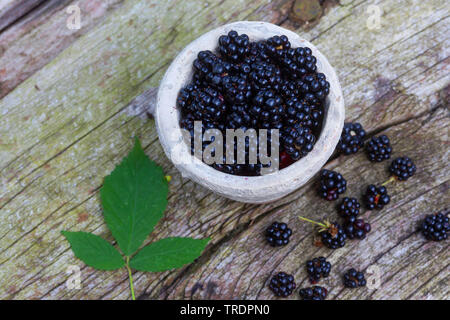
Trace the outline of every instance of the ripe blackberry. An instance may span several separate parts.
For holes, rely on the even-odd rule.
[[[291,78],[298,79],[303,79],[307,75],[312,75],[316,73],[317,67],[316,65],[317,61],[316,57],[312,55],[311,49],[306,47],[300,47],[294,49],[290,48],[276,52],[275,58],[277,59],[287,72]]]
[[[391,154],[392,150],[389,139],[386,135],[382,135],[378,137],[372,137],[370,141],[366,144],[365,148],[367,153],[368,159],[373,162],[380,162],[384,160],[389,159]]]
[[[280,141],[281,145],[288,155],[295,161],[305,156],[312,150],[315,143],[316,139],[311,129],[306,127],[302,127],[300,123],[297,123],[292,126],[283,128],[280,137]]]
[[[387,192],[387,190],[385,186],[380,186],[378,187],[374,185],[369,185],[367,188],[366,192],[363,197],[366,205],[367,209],[371,210],[376,209],[381,209],[390,202],[390,198]]]
[[[347,220],[348,221],[353,222],[359,214],[360,212],[360,203],[356,200],[358,199],[354,198],[344,197],[341,203],[337,206],[337,210],[340,216]]]
[[[223,78],[222,83],[225,94],[225,100],[231,104],[243,104],[249,102],[251,99],[251,86],[244,77],[240,76],[230,76]]]
[[[266,45],[267,51],[270,56],[276,59],[279,59],[291,48],[291,44],[288,39],[285,35],[281,35],[283,36],[274,36],[268,39],[267,38]]]
[[[344,275],[344,283],[345,287],[349,288],[353,288],[366,286],[366,281],[363,272],[359,272],[353,268],[350,268]]]
[[[223,79],[230,75],[236,72],[237,68],[232,64],[223,60],[207,49],[206,51],[199,52],[196,61],[195,59],[193,65],[196,73],[194,76],[198,84],[200,81],[204,81],[209,84],[217,88],[221,88]]]
[[[331,249],[337,249],[345,246],[345,240],[347,237],[344,231],[344,230],[338,223],[334,222],[327,229],[320,232],[321,240],[324,245]]]
[[[266,239],[269,244],[274,247],[287,245],[289,243],[289,239],[292,234],[292,230],[288,227],[286,223],[273,222],[268,228],[267,228],[265,233]]]
[[[293,291],[296,287],[293,276],[285,273],[281,272],[272,277],[272,278],[270,282],[269,287],[274,294],[279,297],[287,297],[292,294]]]
[[[326,76],[322,73],[312,73],[303,77],[303,79],[297,84],[301,87],[306,85],[308,89],[307,92],[313,94],[318,101],[322,101],[328,96],[329,92],[330,85],[328,81],[326,80]],[[305,87],[303,91],[307,88]]]
[[[393,176],[394,175],[399,181],[404,181],[408,180],[411,176],[413,176],[416,171],[416,167],[411,159],[407,157],[399,157],[392,161],[392,162],[389,168],[389,170]]]
[[[346,191],[346,181],[341,174],[334,171],[323,169],[320,175],[320,182],[319,195],[325,199],[329,201],[338,199],[339,195]]]
[[[325,278],[328,277],[331,270],[331,263],[327,261],[324,257],[318,257],[320,258],[315,258],[306,262],[306,269],[310,280],[312,284],[317,283],[320,279],[321,277]]]
[[[304,288],[299,290],[300,297],[304,300],[325,300],[329,291],[325,288],[320,286],[314,286],[312,287]]]
[[[450,227],[448,213],[449,212],[443,211],[435,214],[427,215],[422,223],[421,228],[422,233],[427,240],[438,241],[446,240],[448,237],[447,233],[450,231]]]
[[[282,84],[281,72],[279,68],[275,65],[270,63],[264,62],[260,62],[252,65],[250,74],[249,75],[249,79],[253,90],[257,92],[261,90],[270,89],[277,91],[279,91]]]
[[[227,35],[223,35],[219,37],[219,43],[218,50],[224,58],[229,60],[233,62],[238,62],[242,60],[250,51],[250,44],[249,37],[245,34],[239,35],[236,31],[232,30]]]
[[[356,123],[345,123],[338,145],[337,149],[345,155],[355,154],[363,145],[363,140],[366,134],[365,130],[363,128],[360,123],[354,122]]]
[[[259,120],[257,123],[258,128],[267,129],[280,129],[282,126],[282,116],[284,108],[284,103],[281,97],[271,90],[265,90],[263,91],[259,91],[253,100],[253,104],[249,111],[252,116]]]
[[[346,234],[349,239],[357,239],[361,240],[365,238],[367,233],[371,232],[371,226],[368,222],[367,224],[363,219],[356,219],[355,221],[351,221],[347,222],[344,226],[344,229]]]

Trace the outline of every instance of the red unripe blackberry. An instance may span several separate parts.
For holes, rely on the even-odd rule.
[[[270,289],[276,296],[281,297],[287,297],[292,294],[293,291],[296,287],[295,281],[293,276],[285,273],[281,272],[272,277],[272,278],[269,284]]]
[[[361,240],[365,238],[367,233],[371,232],[371,226],[368,222],[367,224],[363,219],[356,219],[356,220],[352,222],[348,222],[344,225],[344,229],[346,234],[349,239],[357,239]]]

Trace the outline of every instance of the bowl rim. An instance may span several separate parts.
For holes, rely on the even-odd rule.
[[[289,30],[270,23],[257,21],[238,21],[218,27],[204,34],[187,45],[172,62],[161,81],[158,93],[155,114],[156,125],[160,141],[167,156],[183,175],[220,194],[233,199],[246,202],[266,202],[275,200],[293,191],[305,183],[320,170],[332,154],[339,140],[344,122],[345,114],[343,94],[335,71],[326,58],[315,46],[295,33]],[[287,36],[294,47],[303,46],[309,47],[317,59],[318,71],[325,73],[330,84],[329,102],[324,117],[324,123],[318,140],[309,154],[287,167],[276,172],[260,176],[237,176],[221,172],[204,163],[197,158],[190,156],[190,148],[177,148],[178,156],[190,158],[191,162],[181,162],[174,161],[173,148],[183,143],[176,100],[180,89],[190,80],[192,72],[192,62],[200,50],[209,50],[214,51],[219,36],[227,33],[231,30],[235,30],[239,33],[246,33],[253,40],[263,38],[254,36],[262,33],[265,39],[271,36],[283,34]],[[214,39],[214,48],[210,43]]]

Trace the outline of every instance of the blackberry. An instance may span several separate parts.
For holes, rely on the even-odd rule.
[[[264,40],[259,42],[253,42],[250,44],[250,48],[248,56],[244,59],[244,63],[250,64],[253,62],[269,62],[271,61],[270,57],[268,53],[267,44]]]
[[[280,169],[281,169],[285,168],[292,164],[294,161],[289,155],[286,151],[282,151],[280,154],[280,165],[279,163]]]
[[[304,90],[308,88],[307,92],[312,93],[318,101],[322,101],[328,96],[329,92],[330,85],[328,81],[326,80],[326,76],[322,73],[313,73],[305,76],[298,84],[300,87],[305,86]]]
[[[288,227],[286,223],[273,222],[266,230],[265,233],[266,239],[269,244],[274,247],[287,245],[289,243],[289,239],[292,234],[292,230]]]
[[[279,297],[287,297],[292,294],[293,291],[296,287],[293,276],[285,273],[283,272],[279,272],[279,273],[272,277],[271,281],[270,282],[269,287],[274,294]]]
[[[397,179],[401,181],[405,181],[412,177],[416,171],[416,167],[412,160],[410,158],[406,157],[399,157],[392,161],[392,162],[389,168],[389,170]]]
[[[346,181],[341,174],[334,171],[323,169],[320,175],[320,182],[319,195],[325,199],[329,201],[338,199],[339,195],[346,191]]]
[[[344,229],[337,223],[335,222],[330,225],[329,225],[327,229],[320,232],[321,240],[324,245],[331,249],[337,249],[345,246],[345,241],[347,237],[344,231]]]
[[[252,88],[257,92],[261,90],[268,89],[279,91],[282,84],[281,72],[279,68],[273,64],[265,62],[259,62],[252,65],[250,75],[249,73],[249,78]]]
[[[363,197],[366,205],[367,209],[371,210],[376,209],[381,209],[390,202],[390,198],[387,192],[387,190],[385,186],[381,186],[369,185],[367,188],[366,192]]]
[[[237,62],[242,60],[250,51],[250,44],[249,37],[245,34],[239,35],[236,31],[232,30],[226,35],[219,36],[219,43],[218,50],[223,57],[233,62]]]
[[[340,216],[344,218],[348,221],[353,222],[359,214],[360,212],[360,203],[356,200],[358,199],[354,198],[344,197],[341,203],[337,206],[337,210]]]
[[[447,233],[450,231],[450,227],[448,213],[449,212],[443,211],[435,214],[427,215],[422,223],[421,228],[422,233],[427,240],[438,241],[446,240],[448,237]]]
[[[266,129],[280,129],[282,126],[282,116],[284,108],[284,103],[281,97],[271,90],[265,90],[263,91],[259,91],[253,101],[253,105],[250,109],[249,112],[258,120],[257,124],[259,128]]]
[[[331,270],[331,263],[327,261],[324,257],[318,257],[320,258],[315,258],[306,262],[306,269],[310,279],[311,283],[317,283],[320,279],[321,277],[326,278],[328,277]]]
[[[223,89],[224,87],[225,97],[226,101],[232,104],[243,104],[251,100],[251,86],[244,77],[240,76],[231,76],[225,77],[222,81]]]
[[[297,79],[303,79],[307,75],[313,75],[317,69],[316,65],[317,61],[316,57],[312,55],[311,49],[306,47],[300,47],[293,49],[291,48],[279,50],[276,51],[275,57],[286,70],[286,71],[292,78]]]
[[[266,45],[267,51],[270,56],[276,59],[281,59],[291,47],[291,44],[288,39],[285,35],[281,35],[283,36],[274,36],[268,39],[267,38]]]
[[[303,301],[304,300],[325,300],[329,291],[325,288],[320,286],[312,286],[314,287],[303,288],[299,290],[299,294]]]
[[[217,88],[221,88],[222,84],[224,78],[235,73],[237,68],[230,63],[223,60],[207,49],[206,51],[199,52],[196,61],[195,59],[193,65],[196,73],[194,76],[198,84],[203,81]]]
[[[357,219],[354,221],[348,222],[344,225],[344,229],[346,234],[349,239],[357,239],[361,240],[365,238],[367,233],[371,232],[371,226],[368,222],[367,224],[363,219]]]
[[[372,137],[370,141],[367,143],[365,148],[367,153],[368,159],[373,162],[380,162],[384,160],[389,159],[391,154],[392,150],[389,139],[386,135],[382,135],[378,137]]]
[[[366,281],[363,272],[359,272],[353,268],[350,268],[344,275],[344,283],[345,287],[349,288],[353,288],[366,286]]]
[[[281,145],[287,154],[295,161],[305,156],[312,150],[315,143],[316,139],[311,129],[304,127],[303,128],[299,122],[293,125],[295,126],[282,128],[280,139]]]
[[[363,140],[366,134],[365,130],[363,128],[360,123],[354,122],[356,123],[345,123],[339,142],[337,147],[338,151],[345,155],[355,154],[359,149],[363,147]]]

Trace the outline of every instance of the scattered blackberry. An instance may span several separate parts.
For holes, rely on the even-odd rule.
[[[285,273],[281,272],[272,277],[272,278],[270,282],[269,287],[276,296],[281,297],[287,297],[292,294],[293,291],[296,287],[293,276]]]
[[[359,272],[353,268],[350,268],[344,275],[344,283],[345,287],[349,288],[353,288],[366,286],[366,281],[363,272]]]
[[[346,234],[349,239],[357,239],[361,240],[365,238],[367,233],[371,232],[371,226],[368,222],[367,224],[363,219],[357,219],[354,221],[348,222],[344,225],[344,229]]]
[[[372,137],[370,141],[366,145],[366,149],[367,155],[369,160],[373,162],[380,162],[384,160],[389,159],[391,154],[392,150],[389,139],[386,135],[382,135],[378,137]]]
[[[222,35],[219,39],[219,43],[218,50],[222,55],[222,56],[231,61],[236,62],[241,61],[250,51],[250,44],[249,37],[245,34],[239,35],[236,31],[232,30],[226,35]]]
[[[356,200],[358,199],[354,198],[344,197],[342,201],[338,206],[337,209],[340,216],[346,219],[346,221],[353,222],[359,214],[360,212],[360,203]]]
[[[371,210],[376,209],[381,209],[390,202],[390,198],[387,192],[387,190],[385,186],[380,186],[378,187],[374,185],[369,185],[367,188],[366,192],[364,195],[364,199],[367,209]]]
[[[427,215],[423,222],[422,221],[421,230],[423,234],[427,240],[438,241],[446,240],[449,236],[447,234],[450,230],[449,218],[447,212],[443,211],[435,214]]]
[[[274,247],[279,246],[287,245],[289,243],[289,239],[292,234],[292,230],[288,227],[286,223],[273,222],[272,225],[267,228],[265,233],[266,237],[266,239],[270,245]]]
[[[392,161],[392,162],[389,168],[389,170],[397,179],[401,181],[405,181],[411,177],[412,176],[413,176],[416,171],[416,167],[411,159],[407,157],[399,157]]]
[[[328,277],[331,270],[331,263],[327,261],[324,257],[318,257],[320,258],[315,258],[306,262],[306,269],[310,279],[311,283],[317,283],[320,279],[321,277],[325,278]]]
[[[354,122],[356,123],[345,123],[338,145],[338,150],[345,155],[355,154],[359,149],[363,147],[363,140],[366,134],[365,130],[363,128],[360,123]]]
[[[346,191],[346,181],[341,174],[334,171],[323,169],[320,175],[320,185],[319,192],[320,196],[327,200],[331,201],[338,199],[339,195]]]
[[[344,230],[338,223],[334,222],[335,223],[330,224],[327,229],[320,232],[321,240],[324,245],[331,249],[337,249],[345,246],[345,240],[347,237],[344,231]]]
[[[311,287],[300,289],[299,293],[302,300],[325,300],[327,296],[328,292],[326,288],[319,286],[315,286]]]

